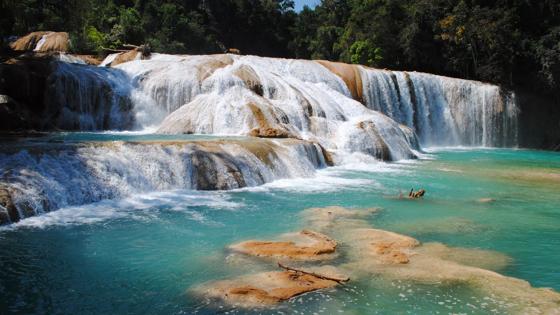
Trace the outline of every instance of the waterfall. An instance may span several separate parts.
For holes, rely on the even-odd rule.
[[[208,190],[219,190],[261,185],[276,179],[313,176],[315,169],[327,166],[324,156],[319,145],[297,140],[250,140],[177,141],[151,142],[100,142],[96,143],[38,147],[33,147],[6,154],[0,154],[0,219],[12,221],[68,206],[89,203],[105,199],[117,198],[139,193],[177,189]]]
[[[457,79],[423,73],[390,71],[360,67],[366,106],[370,108],[383,113],[397,121],[412,128],[417,134],[422,145],[426,146],[437,145],[496,146],[515,146],[517,142],[517,118],[518,112],[514,94],[503,90],[497,86],[474,81]]]
[[[345,139],[348,132],[339,128],[358,128],[376,120],[378,125],[383,120],[387,126],[376,126],[377,130],[400,126],[402,139],[408,139],[406,125],[418,136],[420,145],[517,146],[517,121],[518,111],[514,94],[494,85],[422,73],[381,70],[351,65],[343,65],[356,72],[353,84],[325,62],[230,55],[209,55],[197,56],[153,54],[149,60],[137,60],[121,64],[113,68],[87,66],[60,62],[49,79],[51,87],[46,92],[45,98],[55,116],[48,119],[56,128],[86,130],[131,129],[149,129],[167,133],[201,133],[270,136],[281,135],[320,142],[326,149],[355,151]],[[410,142],[408,150],[399,145],[392,155],[396,158],[405,158],[413,156],[414,145]],[[376,119],[381,113],[395,121]],[[108,64],[117,55],[110,55],[102,64]],[[380,138],[371,132],[367,139]],[[386,138],[376,142],[389,142]]]
[[[0,223],[64,207],[146,192],[176,189],[217,190],[259,185],[276,179],[311,176],[315,169],[331,164],[344,163],[345,157],[367,155],[383,160],[395,160],[415,158],[421,145],[513,146],[517,144],[517,108],[514,95],[494,85],[421,73],[389,71],[339,63],[230,55],[189,56],[153,54],[149,60],[135,60],[112,67],[95,67],[77,63],[75,58],[63,56],[52,62],[52,71],[46,81],[44,122],[45,127],[70,130],[154,130],[163,134],[197,134],[251,136],[250,140],[193,141],[91,142],[28,148],[0,153]],[[102,64],[109,64],[117,55],[112,55]]]
[[[133,106],[130,95],[132,88],[129,77],[122,70],[97,67],[59,61],[52,64],[54,70],[47,79],[47,86],[44,97],[46,110],[43,116],[43,124],[65,130],[119,130],[132,128],[134,121]]]
[[[216,69],[200,83],[199,94],[175,111],[168,115],[160,125],[158,132],[172,134],[187,133],[249,135],[265,137],[286,137],[303,139],[320,143],[325,148],[339,154],[358,152],[369,154],[387,160],[395,160],[415,157],[413,150],[418,149],[409,140],[410,133],[408,128],[399,124],[380,113],[367,108],[352,98],[350,91],[344,82],[336,75],[316,62],[300,60],[288,60],[247,56],[243,57],[235,56],[233,62]],[[355,141],[354,136],[360,137],[361,141]]]
[[[319,142],[329,150],[361,151],[366,144],[350,145],[353,141],[346,141],[348,132],[340,127],[358,129],[376,120],[376,130],[386,129],[397,130],[395,126],[399,125],[401,139],[409,139],[405,125],[418,136],[420,145],[513,146],[517,145],[517,108],[514,95],[494,85],[422,73],[390,71],[347,65],[356,71],[356,86],[350,86],[348,80],[322,62],[230,55],[214,55],[196,56],[155,54],[148,60],[137,60],[121,64],[113,68],[85,66],[60,62],[50,79],[53,88],[47,89],[46,98],[56,116],[50,119],[58,128],[86,130],[129,129],[150,129],[165,133],[197,133],[295,137]],[[387,133],[370,131],[364,139],[377,139],[377,152],[386,143],[394,159],[413,157],[414,141],[406,148],[399,144],[395,149],[382,135]],[[381,113],[394,121],[377,118]],[[108,63],[116,57],[112,55],[103,63]]]

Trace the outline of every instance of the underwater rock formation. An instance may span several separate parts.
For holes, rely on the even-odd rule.
[[[272,271],[243,276],[235,279],[217,281],[204,284],[190,291],[200,297],[210,299],[217,299],[232,305],[248,308],[251,307],[257,307],[270,306],[289,299],[307,292],[333,287],[339,284],[339,282],[321,277],[315,276],[309,273],[301,273],[290,271]],[[332,275],[333,279],[340,276],[336,269],[331,266],[324,266],[312,269],[313,274]]]
[[[283,258],[293,260],[321,260],[333,258],[337,244],[335,241],[324,235],[310,230],[303,230],[298,233],[294,233],[283,235],[282,241],[246,241],[232,245],[228,248],[235,252],[260,257]]]
[[[444,283],[464,283],[476,289],[513,301],[512,312],[522,314],[560,314],[560,294],[551,289],[533,287],[526,281],[506,276],[483,268],[496,269],[503,268],[510,260],[501,254],[490,251],[448,247],[442,244],[427,243],[423,244],[410,237],[369,227],[364,217],[370,211],[356,210],[346,210],[339,207],[329,207],[327,208],[315,208],[304,211],[303,216],[309,227],[331,236],[347,249],[346,253],[347,261],[338,267],[354,278],[380,276],[389,279],[431,284]]]

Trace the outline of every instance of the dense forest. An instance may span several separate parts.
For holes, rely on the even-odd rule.
[[[560,88],[560,2],[552,0],[324,0],[314,9],[306,7],[300,12],[293,11],[294,3],[289,0],[3,0],[0,3],[0,38],[5,44],[11,37],[38,30],[68,31],[71,35],[72,48],[75,52],[102,54],[106,48],[118,48],[125,44],[149,44],[154,51],[172,53],[217,53],[229,48],[237,48],[244,54],[311,59],[327,59],[393,69],[422,71],[485,81],[557,95]]]

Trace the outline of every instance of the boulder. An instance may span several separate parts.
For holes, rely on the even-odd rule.
[[[67,52],[69,49],[69,35],[65,32],[60,32],[41,31],[37,32],[33,32],[19,38],[10,44],[10,48],[15,51],[21,52],[30,51],[38,52],[42,53],[47,52]]]

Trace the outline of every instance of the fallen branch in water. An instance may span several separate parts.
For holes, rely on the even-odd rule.
[[[102,47],[100,48],[106,51],[117,52],[127,52],[131,50],[128,50],[114,49],[110,48]]]
[[[345,282],[347,282],[351,279],[348,277],[331,277],[307,271],[300,269],[298,269],[283,265],[282,263],[278,262],[278,266],[283,269],[294,272],[310,275],[320,279],[333,281],[337,282],[341,284]]]

